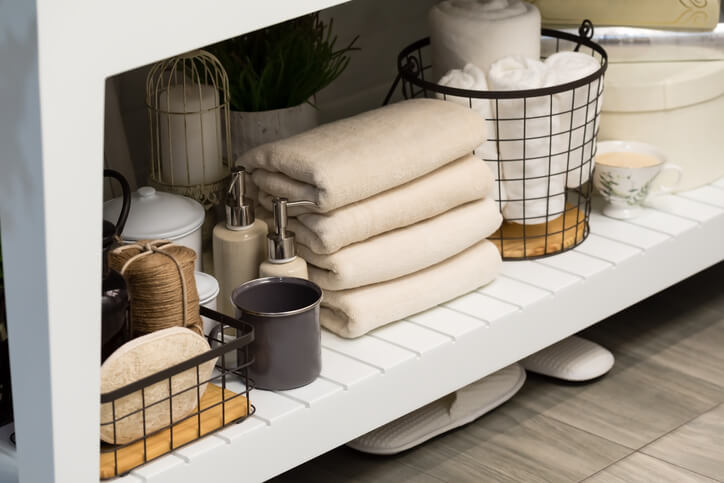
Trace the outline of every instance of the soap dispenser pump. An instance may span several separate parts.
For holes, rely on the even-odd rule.
[[[265,259],[266,245],[265,240],[268,230],[265,222],[255,219],[254,202],[245,196],[247,170],[241,166],[233,167],[230,184],[226,196],[226,219],[215,226],[213,232],[214,274],[219,284],[218,308],[220,312],[230,316],[234,316],[234,307],[231,301],[231,294],[234,289],[243,283],[257,278],[260,263]]]
[[[307,261],[296,255],[295,242],[295,233],[287,230],[288,208],[299,206],[317,206],[313,201],[296,201],[290,202],[287,198],[275,197],[273,201],[274,232],[267,235],[268,253],[268,259],[262,263],[259,269],[259,277],[294,277],[308,279]]]

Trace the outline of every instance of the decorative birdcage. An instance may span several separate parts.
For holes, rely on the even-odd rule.
[[[150,183],[158,189],[190,197],[202,203],[208,212],[222,201],[230,173],[231,153],[231,144],[229,128],[229,86],[227,74],[217,57],[203,50],[197,50],[156,63],[151,69],[146,79],[146,103],[149,115],[150,135]]]

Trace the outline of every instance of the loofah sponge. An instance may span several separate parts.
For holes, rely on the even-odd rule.
[[[143,400],[140,390],[114,401],[101,405],[101,440],[113,444],[126,444],[144,436],[144,414],[146,435],[171,424],[171,412],[174,423],[189,415],[196,408],[199,399],[206,391],[206,383],[196,389],[197,382],[209,380],[215,363],[213,359],[198,366],[198,381],[196,366],[171,377],[171,389],[173,396],[169,401],[169,386],[168,378],[144,388]],[[106,359],[101,367],[101,394],[117,389],[210,350],[207,340],[187,328],[171,327],[137,338],[122,346]],[[146,411],[141,411],[145,403]]]

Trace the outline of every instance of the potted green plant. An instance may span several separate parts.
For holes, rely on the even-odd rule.
[[[230,125],[234,158],[255,146],[286,137],[310,129],[318,124],[318,111],[315,105],[315,94],[335,80],[346,68],[350,60],[349,53],[355,49],[356,36],[347,46],[336,48],[337,36],[332,33],[333,22],[324,23],[317,12],[253,32],[213,45],[208,50],[218,57],[228,74],[231,102]]]

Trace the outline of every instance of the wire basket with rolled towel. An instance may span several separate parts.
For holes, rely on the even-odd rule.
[[[588,235],[592,190],[592,175],[603,92],[603,78],[608,64],[606,51],[592,40],[594,26],[588,21],[583,22],[577,35],[549,29],[540,29],[540,15],[518,0],[445,0],[431,9],[429,17],[432,36],[418,41],[404,48],[397,57],[398,75],[384,102],[388,103],[400,83],[403,97],[407,99],[434,97],[468,107],[482,118],[488,134],[487,141],[475,149],[475,155],[487,163],[496,179],[491,193],[506,221],[490,238],[506,260],[530,259],[548,256],[568,250],[583,242]],[[478,42],[459,48],[449,43],[456,38],[449,29],[477,36]],[[555,53],[539,60],[541,36],[546,39],[546,44],[555,43]],[[508,43],[496,37],[498,29],[510,28]],[[534,42],[528,37],[536,31]]]

